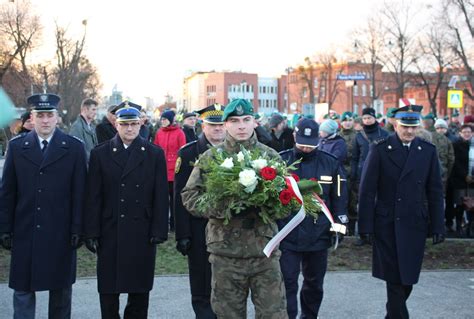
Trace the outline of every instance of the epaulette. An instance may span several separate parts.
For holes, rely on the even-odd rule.
[[[21,134],[17,135],[14,137],[10,139],[10,142],[23,137],[26,136],[27,133],[19,133]]]
[[[182,146],[179,150],[182,150],[191,146],[192,145],[196,144],[198,140],[193,140],[195,141],[192,141]]]
[[[70,135],[66,135],[75,139],[83,144],[84,144],[84,141],[81,139],[75,136]]]
[[[376,145],[380,144],[386,141],[387,139],[387,137],[381,137],[383,138],[379,138],[373,141],[375,142],[372,142]]]
[[[328,152],[324,150],[322,150],[318,148],[318,151],[325,154],[326,155],[327,155],[331,157],[332,157],[332,158],[337,160],[337,157],[335,155]]]
[[[281,156],[293,151],[293,149],[285,149],[287,150],[280,151],[278,154]]]

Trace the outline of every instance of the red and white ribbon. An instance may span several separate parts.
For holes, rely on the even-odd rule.
[[[286,179],[288,187],[295,195],[297,199],[301,204],[301,207],[297,214],[271,239],[265,247],[263,251],[266,256],[270,257],[272,252],[287,235],[303,221],[306,216],[306,213],[304,207],[303,197],[300,192],[296,181],[292,176],[288,176]],[[338,242],[338,232],[345,234],[347,228],[343,225],[335,223],[332,215],[322,199],[315,193],[315,195],[322,207],[322,211],[331,223],[331,231],[336,232],[336,238],[335,249],[337,248]]]

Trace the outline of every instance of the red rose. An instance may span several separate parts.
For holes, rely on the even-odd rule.
[[[291,201],[294,195],[290,190],[286,189],[284,189],[284,190],[280,192],[279,197],[280,202],[284,205],[288,205]]]
[[[277,172],[274,168],[266,166],[267,167],[262,168],[260,172],[261,175],[264,180],[273,180],[277,176]]]
[[[293,178],[294,178],[296,182],[300,181],[300,180],[299,176],[293,173],[291,174]]]
[[[309,180],[316,182],[317,182],[319,181],[315,178],[310,178]]]

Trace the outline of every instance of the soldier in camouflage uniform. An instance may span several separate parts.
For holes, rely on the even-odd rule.
[[[263,254],[263,250],[268,241],[277,233],[277,225],[273,222],[265,225],[258,215],[258,208],[249,209],[233,217],[228,224],[224,225],[223,212],[213,211],[202,213],[196,210],[195,204],[204,191],[203,184],[204,174],[195,166],[185,187],[181,193],[184,206],[192,214],[199,217],[209,218],[206,230],[206,237],[207,249],[210,254],[209,260],[212,266],[212,280],[211,305],[218,318],[246,318],[247,298],[250,290],[257,318],[287,318],[285,290],[279,263],[280,252],[276,250],[269,259]],[[279,157],[276,151],[258,142],[254,130],[253,106],[246,100],[238,99],[233,101],[225,108],[223,118],[225,127],[228,133],[224,142],[216,146],[217,149],[238,153],[241,145],[250,150],[257,149],[265,151],[269,156]],[[212,156],[212,151],[208,150],[202,156],[207,157]]]
[[[352,155],[354,144],[354,142],[357,132],[353,129],[354,123],[353,113],[347,111],[342,114],[341,119],[341,129],[339,135],[344,138],[347,146],[347,155],[343,165],[347,178],[347,184],[349,188],[348,192],[349,196],[348,215],[349,219],[349,233],[354,234],[355,222],[357,219],[357,193],[352,191],[350,175],[351,175],[351,165]]]

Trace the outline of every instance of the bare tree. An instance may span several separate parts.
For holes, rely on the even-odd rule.
[[[312,104],[316,103],[315,97],[314,84],[314,67],[313,63],[309,57],[305,57],[304,62],[305,60],[305,64],[303,65],[298,66],[297,71],[296,69],[299,79],[305,83],[305,86],[309,93],[309,103],[313,103]],[[305,94],[301,93],[302,97]],[[303,86],[302,91],[304,88]]]
[[[66,124],[76,118],[80,111],[80,104],[83,99],[87,97],[97,98],[100,87],[100,80],[96,68],[92,65],[83,52],[86,39],[86,27],[81,39],[77,40],[68,37],[66,28],[56,25],[55,38],[56,36],[56,66],[53,71],[49,76],[45,75],[45,78],[49,78],[54,81],[54,86],[57,93],[62,97],[62,106]],[[86,26],[86,21],[83,21],[84,27]]]
[[[386,38],[383,57],[383,63],[388,71],[393,74],[393,79],[396,85],[397,99],[404,97],[404,90],[405,86],[410,79],[408,75],[409,69],[413,66],[414,58],[416,55],[415,27],[414,23],[416,15],[416,7],[410,3],[403,0],[399,2],[385,2],[379,13],[383,18],[383,27]]]
[[[34,46],[38,42],[41,35],[42,28],[39,17],[32,12],[31,5],[29,0],[20,0],[13,3],[4,3],[0,5],[0,84],[6,73],[12,66],[17,59],[20,63],[21,69],[24,74],[23,78],[28,78],[28,67],[26,61],[27,54]]]
[[[317,55],[318,67],[318,72],[320,76],[320,89],[319,100],[323,102],[328,103],[328,109],[331,109],[332,105],[340,92],[338,85],[339,81],[337,75],[342,73],[342,69],[334,67],[338,61],[336,57],[334,52],[330,51],[326,52],[322,52]]]
[[[383,65],[383,54],[385,47],[386,31],[384,30],[382,21],[379,15],[375,15],[368,18],[365,24],[359,29],[354,30],[352,37],[354,38],[354,42],[352,46],[353,54],[356,60],[362,62],[368,66],[365,71],[370,75],[371,87],[371,105],[374,106],[374,101],[380,98],[383,91],[384,83],[383,78],[377,78]]]
[[[474,50],[474,2],[471,0],[445,0],[443,9],[445,21],[445,24],[451,32],[451,48],[458,58],[460,63],[466,70],[470,85],[470,90],[465,89],[465,93],[472,99],[474,99],[474,70],[472,66]]]
[[[455,58],[450,48],[447,36],[444,29],[440,28],[438,23],[435,20],[427,33],[419,39],[418,45],[420,54],[414,60],[419,76],[427,94],[430,105],[431,111],[437,117],[437,98],[442,85],[445,80],[446,72],[446,68],[452,64]]]

